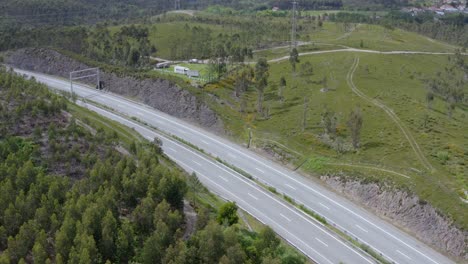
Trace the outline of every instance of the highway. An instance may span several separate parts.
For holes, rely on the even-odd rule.
[[[151,141],[156,137],[161,139],[164,153],[171,159],[189,173],[195,172],[200,181],[211,191],[228,200],[236,202],[238,206],[265,224],[271,227],[283,238],[317,263],[375,263],[371,258],[346,244],[342,240],[319,223],[258,186],[255,183],[229,168],[198,152],[176,141],[128,119],[93,105],[80,103],[89,109],[129,127],[133,128],[144,137]]]
[[[226,139],[218,136],[204,129],[141,104],[111,93],[103,93],[82,85],[74,84],[74,90],[79,96],[114,109],[119,112],[128,116],[133,116],[165,132],[176,136],[197,146],[213,156],[218,157],[248,173],[260,181],[265,183],[290,197],[326,218],[328,222],[333,224],[362,243],[366,244],[390,261],[396,263],[431,263],[436,264],[453,263],[450,259],[387,222],[374,215],[361,207],[330,191],[321,185],[272,161]],[[19,73],[34,77],[40,82],[44,83],[53,88],[70,91],[70,83],[59,78],[20,70],[15,70]],[[186,153],[177,156],[169,149],[165,149],[166,153],[176,161],[183,162],[182,166],[186,169],[195,168],[196,163],[205,164],[195,157],[190,161],[185,158]],[[224,197],[243,204],[227,191],[233,191],[232,183],[221,182],[217,189],[212,189]],[[200,178],[207,177],[213,181],[211,170],[215,170],[213,166],[199,166]],[[336,248],[329,256],[326,251],[316,250],[336,264],[334,257],[342,252]],[[269,208],[258,207],[258,213],[264,213],[269,212],[269,217],[278,210],[278,206]],[[304,233],[306,229],[298,224],[289,224],[286,231],[299,229],[299,233]],[[244,189],[238,198],[254,200]],[[361,260],[345,259],[344,263],[365,263]],[[275,225],[265,221],[281,235],[285,237]],[[308,244],[307,236],[299,235],[300,239]],[[252,209],[242,207],[258,218]],[[231,174],[224,176],[227,180],[231,180],[234,176]],[[206,179],[204,183],[211,189],[215,185],[208,183]],[[258,190],[253,196],[260,199],[260,195]],[[320,255],[312,253],[313,259]],[[315,243],[310,245],[315,248],[319,245]],[[320,263],[328,263],[323,260],[316,260]],[[292,219],[286,216],[283,220]],[[224,192],[220,187],[227,188]],[[299,245],[290,241],[294,245]]]

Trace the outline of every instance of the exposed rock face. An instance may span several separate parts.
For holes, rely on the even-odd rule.
[[[389,188],[382,187],[375,183],[363,183],[359,181],[336,176],[322,176],[321,179],[325,181],[330,187],[357,202],[364,205],[378,215],[391,219],[393,223],[409,231],[422,241],[444,252],[446,252],[458,258],[468,259],[467,245],[468,231],[462,231],[454,226],[451,222],[441,215],[431,206],[415,196],[403,191],[396,191]]]
[[[341,176],[323,176],[322,179],[332,188],[353,200],[367,207],[376,214],[390,219],[397,225],[416,235],[421,240],[430,245],[461,259],[468,260],[467,242],[468,232],[459,230],[448,220],[442,216],[430,205],[422,202],[415,196],[403,191],[390,190],[373,183],[364,183]],[[112,92],[138,99],[142,102],[174,116],[187,119],[219,132],[223,131],[223,126],[221,121],[209,107],[188,92],[163,79],[151,79],[141,80],[130,77],[120,77],[111,73],[102,73],[101,78]],[[44,49],[25,49],[12,52],[5,57],[5,63],[15,66],[22,69],[35,71],[53,75],[58,75],[68,79],[70,71],[89,68],[88,66],[52,50]],[[264,147],[262,154],[271,156],[284,162],[286,157],[277,154],[274,148]]]
[[[115,93],[137,99],[159,110],[174,116],[192,121],[209,128],[217,132],[223,132],[223,124],[214,111],[189,92],[166,80],[162,79],[144,79],[142,80],[131,77],[121,77],[111,73],[101,72],[101,80],[104,81],[106,88]],[[38,48],[33,48],[29,49],[23,49],[9,53],[5,59],[5,63],[25,70],[29,70],[69,78],[69,72],[89,68],[89,66],[63,55],[53,50]],[[94,85],[96,81],[94,80],[83,81]]]

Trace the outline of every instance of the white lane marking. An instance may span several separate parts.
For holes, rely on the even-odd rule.
[[[291,222],[291,219],[290,219],[281,213],[280,212],[280,216],[281,216],[287,220],[289,222]]]
[[[400,264],[391,258],[387,255],[377,249],[374,248],[374,250],[392,263],[396,264]],[[367,242],[363,239],[357,235],[351,232],[352,231],[347,231],[348,233],[354,237],[358,238],[359,240],[365,244],[369,245],[371,244]],[[336,226],[342,230],[346,230],[343,227],[336,223],[334,223]]]
[[[177,131],[180,131],[178,132],[185,134],[189,134],[187,132],[181,129],[177,129]]]
[[[274,168],[270,168],[278,173],[279,173],[293,181],[316,193],[326,199],[332,202],[354,215],[366,222],[372,225],[386,234],[415,251],[421,255],[425,257],[434,263],[439,264],[431,258],[396,237],[368,220],[362,216],[356,213],[339,203],[318,191],[311,187]],[[250,159],[252,159],[267,167],[269,167],[265,163],[256,159],[232,147],[206,135],[196,130],[169,119],[161,116],[153,112],[149,112],[153,115],[163,118],[172,123],[183,127],[189,130],[207,138],[228,148]],[[203,143],[208,144],[206,141],[202,140]]]
[[[266,173],[264,171],[258,168],[255,168],[256,170],[262,173]]]
[[[183,162],[171,155],[167,155],[168,157],[177,163],[181,166],[183,165],[184,166],[190,169],[195,173],[198,175],[202,175],[201,173],[190,166]],[[217,176],[217,177],[225,181],[225,182],[229,182],[225,177],[218,175]]]
[[[308,248],[313,251],[319,256],[329,263],[334,264],[330,260],[321,254],[307,243],[306,243],[302,240],[290,232],[284,227],[269,217],[265,215],[254,207],[250,206],[250,207],[260,215],[267,219],[273,223],[285,232],[287,233],[295,239],[297,240]],[[248,205],[248,203],[247,203],[240,198],[223,187],[202,174],[199,174],[215,185],[222,189],[236,198],[241,201]],[[307,256],[314,261],[318,263],[320,263],[314,259],[314,258],[302,249],[301,250],[298,246],[297,248],[303,253]],[[244,208],[243,209],[248,213],[253,216],[254,214],[251,213],[248,209]],[[291,244],[294,245],[289,239],[285,238],[283,238]],[[265,221],[260,220],[262,219],[257,218],[258,220],[264,224],[266,224]]]
[[[316,237],[315,239],[322,244],[327,247],[328,247],[328,245]]]
[[[411,258],[405,254],[398,250],[395,251],[397,252],[410,260],[411,260]]]
[[[181,126],[189,130],[207,138],[235,151],[248,158],[256,161],[269,168],[268,165],[238,150],[215,139],[208,137],[203,133],[189,127],[182,125],[177,122],[165,117],[160,114],[159,115],[154,112],[154,110],[151,112],[141,107],[138,103],[134,102],[130,105],[131,100],[122,99],[115,95],[103,95],[103,97],[114,101],[121,102],[129,106],[138,108],[152,115],[160,118],[170,122],[176,125]],[[394,238],[400,242],[411,248],[420,254],[424,256],[435,263],[437,263],[430,258],[415,249],[394,236],[383,230],[363,217],[355,213],[332,199],[317,191],[309,186],[304,184],[288,175],[277,170],[277,169],[271,168],[275,171],[285,176],[291,180],[296,182],[308,189],[318,194],[324,198],[332,201],[344,209],[355,215],[374,226],[380,230]],[[40,74],[36,74],[29,72],[28,74],[34,75],[40,77]],[[89,89],[84,86],[78,85],[82,89]],[[62,82],[61,85],[67,85],[67,82]],[[363,256],[359,254],[354,250],[350,248],[354,252],[362,257]],[[22,71],[26,74],[28,72]],[[204,141],[205,145],[208,143]],[[370,262],[369,260],[365,259],[366,261]],[[159,121],[155,121],[159,123]]]
[[[175,121],[158,114],[153,111],[149,111],[145,109],[140,109],[152,115],[156,116],[176,125],[181,126],[195,133],[222,145],[250,159],[254,160],[268,168],[270,168],[276,172],[281,174],[291,180],[316,193],[326,199],[331,201],[337,205],[342,208],[361,219],[367,222],[391,237],[402,243],[408,247],[414,250],[423,256],[435,263],[439,264],[432,259],[391,234],[371,222],[360,215],[356,213],[339,203],[318,191],[311,187],[288,175],[276,169],[253,157],[253,155],[251,156],[228,145],[216,139],[210,137],[205,134],[185,125],[183,125]],[[109,99],[122,102],[132,107],[136,107],[140,108],[137,103],[133,102],[133,105],[127,102],[123,101],[117,96],[113,95],[108,97]],[[208,144],[208,142],[202,140],[203,143]],[[366,260],[370,262],[367,258]]]
[[[292,186],[288,184],[285,184],[286,186],[294,190],[295,190],[297,189]]]
[[[360,226],[356,224],[356,227],[365,232],[368,233],[368,231]]]
[[[236,172],[229,168],[222,167],[216,163],[213,162],[179,143],[161,135],[158,136],[164,138],[169,141],[187,151],[197,156],[201,159],[206,161],[214,166],[219,168],[227,172],[239,180],[247,184],[266,196],[273,199],[273,196],[256,186],[246,180]],[[302,214],[285,205],[277,200],[274,199],[274,201],[300,217],[317,228],[321,231],[335,240],[344,246],[369,263],[373,263],[368,259],[349,246],[326,231],[322,227],[317,224],[313,222],[308,218]],[[123,120],[128,123],[132,124],[142,129],[150,132],[156,134],[155,132],[132,121],[123,118],[115,114],[106,111],[94,106],[91,106],[101,111],[105,112],[108,114],[114,116],[118,119]],[[179,161],[175,157],[167,155],[176,161]],[[227,182],[229,182],[222,177],[218,176]],[[314,249],[310,248],[317,253]]]
[[[319,203],[320,205],[328,210],[330,210],[330,208],[329,207],[325,205],[320,202]]]
[[[201,140],[204,144],[208,145],[211,144],[206,141],[202,140]]]
[[[258,198],[253,195],[249,193],[247,194],[256,200],[258,200]]]
[[[153,140],[155,139],[150,137],[150,136],[146,136],[144,137],[148,140]]]
[[[202,164],[193,160],[191,161],[193,162],[199,166],[200,166],[201,168]]]
[[[177,153],[177,150],[174,149],[170,147],[165,147],[175,153]]]
[[[143,130],[148,131],[163,138],[185,150],[195,155],[217,167],[227,172],[232,175],[239,180],[243,182],[247,185],[255,189],[266,196],[270,198],[274,201],[300,217],[304,220],[320,230],[337,241],[344,246],[349,249],[362,258],[368,262],[373,263],[362,255],[326,231],[321,227],[307,218],[303,215],[285,205],[281,202],[277,200],[271,195],[258,187],[247,181],[241,176],[237,175],[232,169],[222,167],[195,152],[179,143],[175,141],[173,141],[162,135],[158,135],[153,131],[134,122],[123,118],[115,114],[102,109],[97,107],[93,105],[89,105],[92,107],[109,115],[113,116],[117,119],[123,120],[123,122],[129,123],[138,127]],[[293,235],[287,230],[283,226],[277,225],[280,227],[286,232],[302,243],[317,254],[332,264],[332,262],[318,252],[303,241],[297,237]],[[228,193],[232,193],[202,174],[198,173],[202,176],[224,190]],[[173,156],[167,155],[172,159],[177,162],[184,165],[186,167],[190,168],[190,167]],[[312,259],[314,259],[310,255],[301,250],[304,254],[308,255]],[[252,208],[260,214],[263,214],[255,208]],[[272,219],[264,215],[265,219],[267,218],[274,222]],[[228,181],[218,175],[216,175],[226,181]],[[243,199],[238,198],[239,200]]]

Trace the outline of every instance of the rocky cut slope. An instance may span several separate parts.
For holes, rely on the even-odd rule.
[[[105,83],[106,87],[110,91],[127,97],[134,98],[165,113],[191,121],[220,133],[224,132],[222,121],[213,110],[191,93],[164,79],[139,79],[128,76],[118,76],[114,73],[102,72],[100,78]],[[9,52],[5,57],[5,63],[22,69],[69,78],[70,71],[75,71],[90,68],[90,66],[70,58],[56,51],[43,48],[30,48]],[[96,80],[83,81],[94,85]]]
[[[468,253],[467,244],[468,232],[455,227],[450,220],[438,213],[434,207],[418,198],[418,197],[407,192],[384,186],[374,183],[367,183],[341,175],[324,175],[321,178],[329,187],[356,202],[363,205],[369,209],[375,214],[380,216],[386,219],[390,219],[392,223],[413,234],[419,239],[429,245],[443,252],[446,252],[453,256],[464,260],[468,260]]]

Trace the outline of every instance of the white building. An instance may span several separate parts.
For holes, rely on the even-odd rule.
[[[174,72],[178,74],[181,74],[186,75],[186,74],[190,69],[186,67],[179,66],[175,66],[174,68]]]

